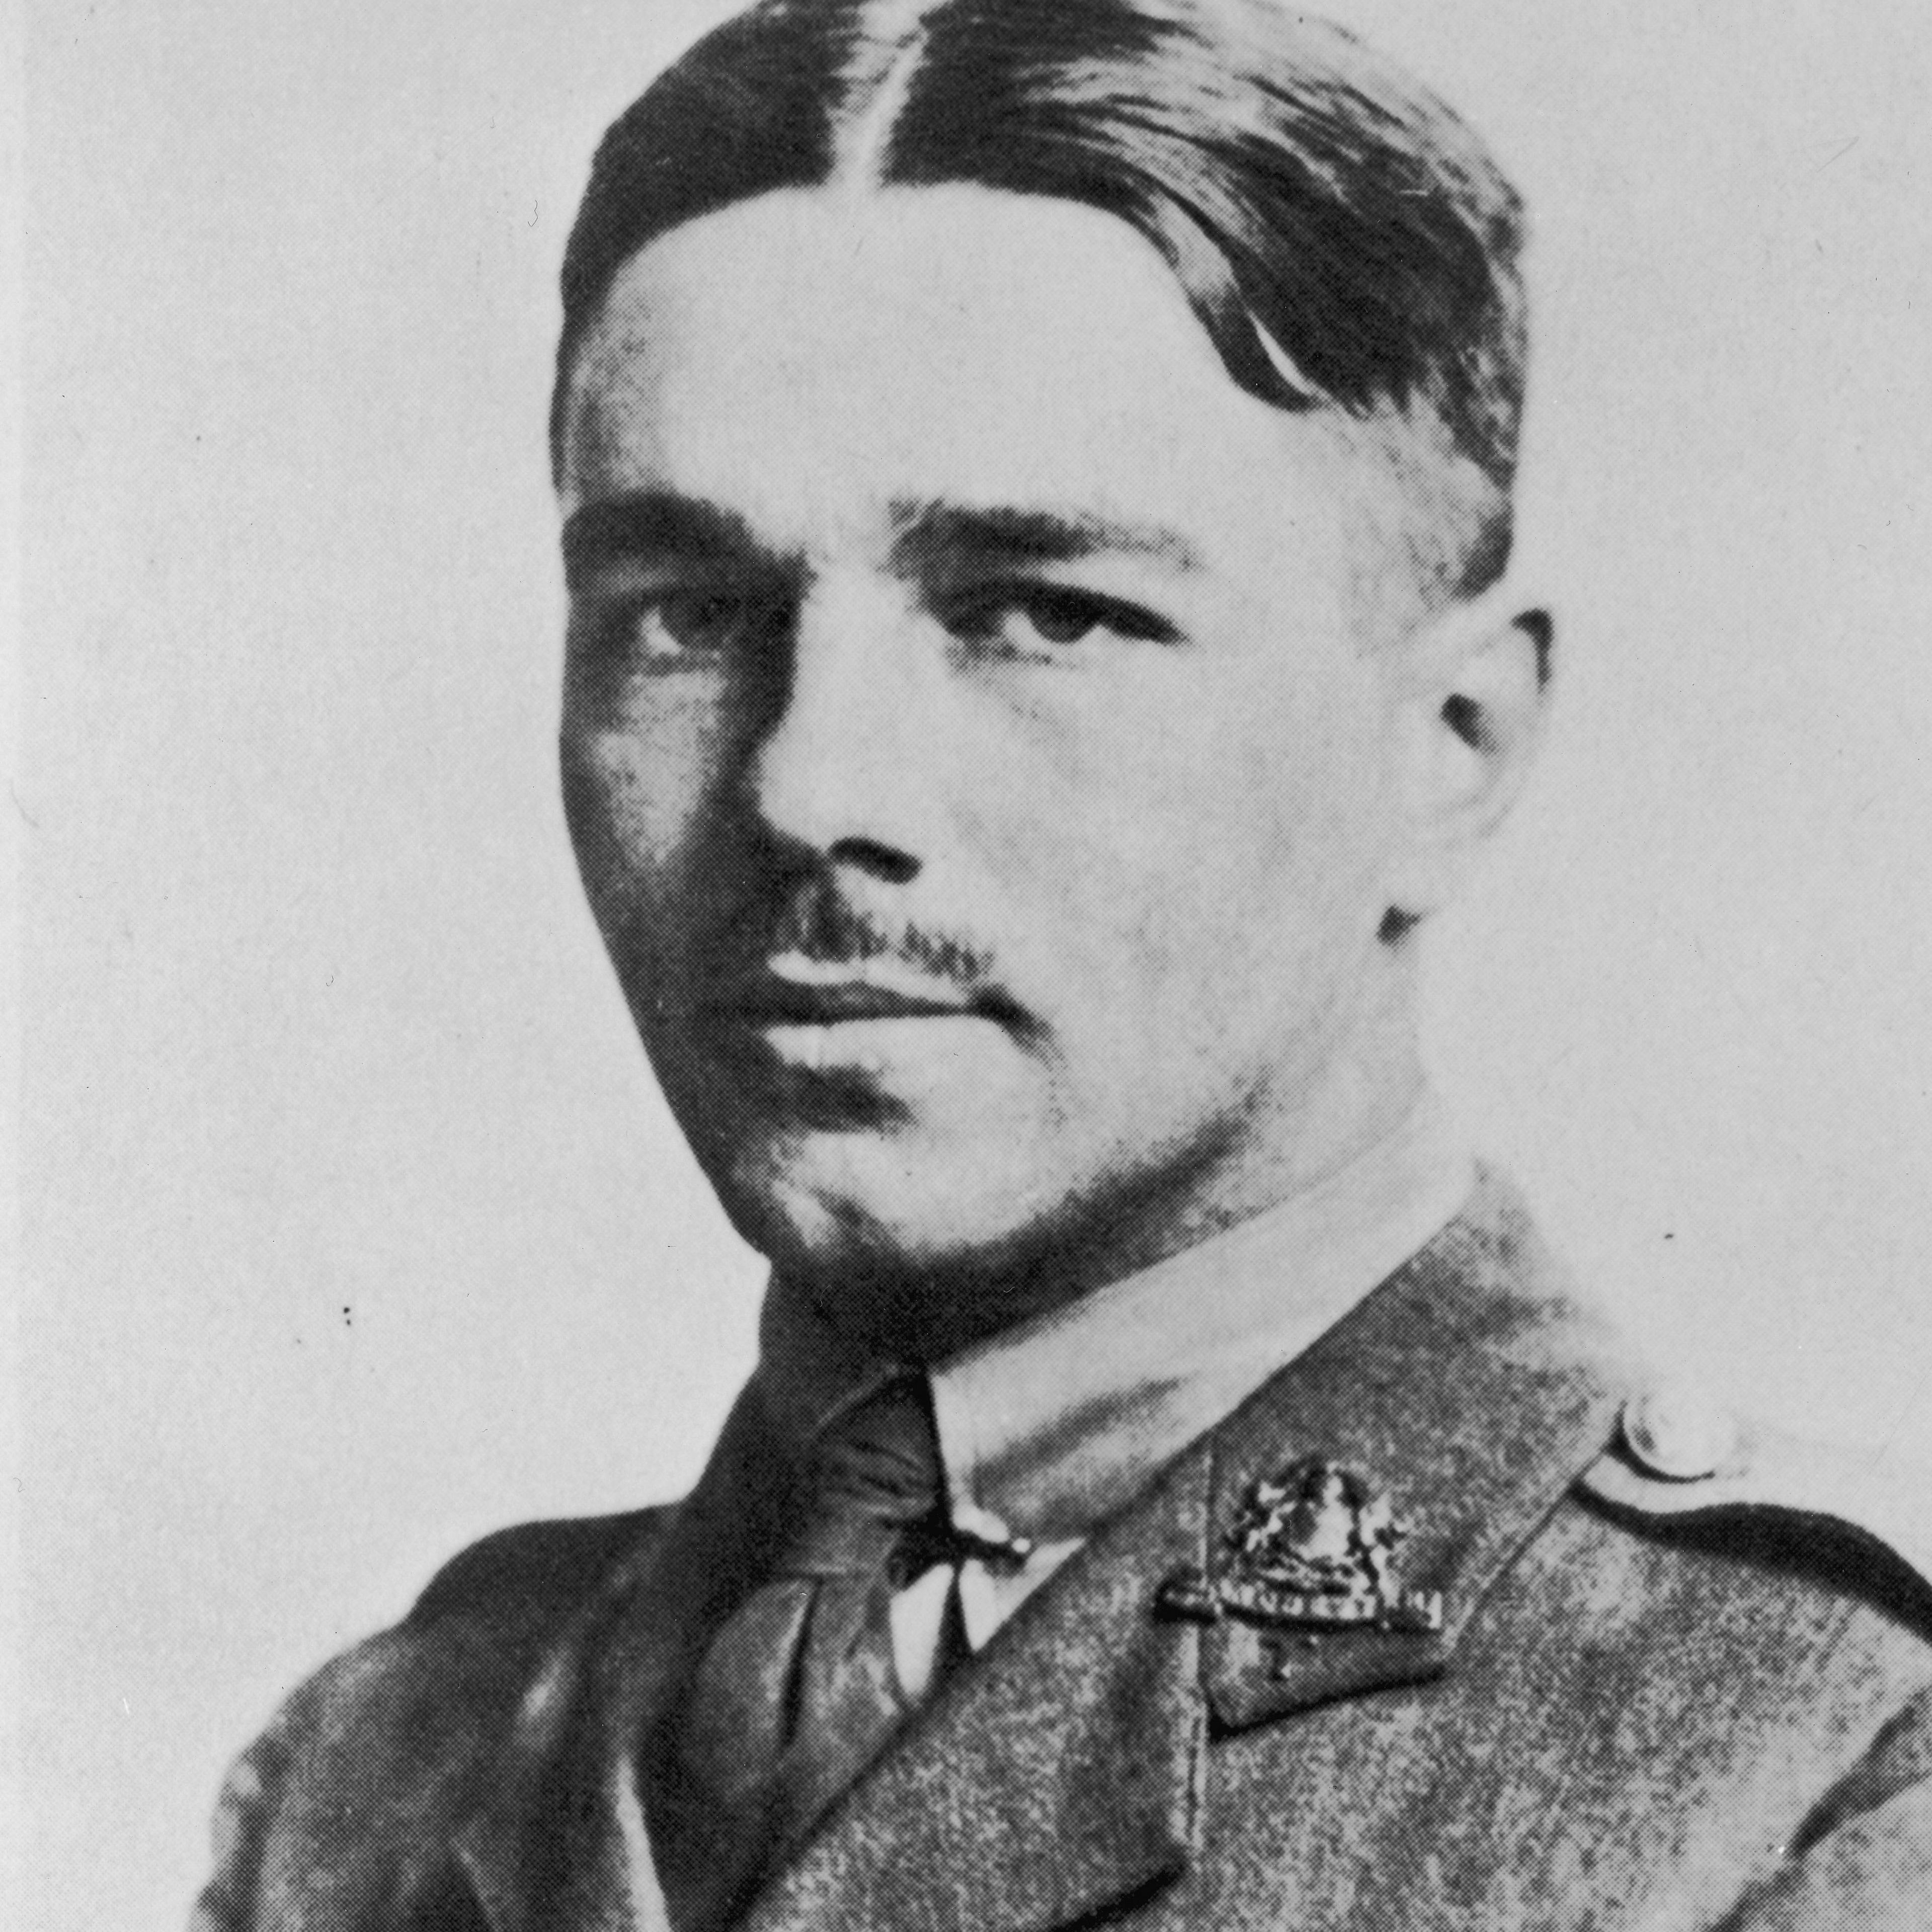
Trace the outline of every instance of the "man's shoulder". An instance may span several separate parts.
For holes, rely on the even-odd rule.
[[[608,1516],[534,1521],[497,1531],[472,1544],[442,1566],[423,1590],[401,1628],[424,1635],[454,1621],[500,1629],[506,1634],[566,1616],[602,1587],[617,1567],[634,1562],[655,1545],[676,1506],[658,1505]]]
[[[1767,1422],[1736,1416],[1677,1384],[1654,1384],[1625,1405],[1616,1439],[1582,1474],[1578,1490],[1588,1505],[1648,1543],[1729,1563],[1748,1576],[1778,1576],[1834,1598],[1858,1599],[1924,1641],[1932,1641],[1932,1474],[1878,1449],[1802,1436]]]
[[[464,1549],[436,1571],[401,1622],[350,1648],[315,1673],[288,1702],[283,1719],[332,1736],[371,1728],[489,1732],[509,1718],[517,1699],[548,1653],[647,1562],[676,1508],[669,1504],[598,1517],[537,1520],[494,1532]]]
[[[439,1569],[402,1622],[350,1647],[310,1676],[286,1703],[274,1726],[292,1743],[308,1737],[350,1742],[349,1755],[368,1759],[375,1732],[393,1730],[420,1742],[430,1732],[482,1736],[501,1727],[546,1654],[647,1559],[674,1512],[674,1505],[598,1517],[535,1522],[497,1532],[469,1546]]]
[[[1622,1542],[1626,1556],[1599,1544],[1618,1600],[1594,1604],[1588,1581],[1573,1594],[1582,1641],[1595,1648],[1605,1679],[1628,1686],[1619,1724],[1640,1744],[1631,1782],[1663,1778],[1658,1802],[1687,1812],[1720,1804],[1775,1847],[1722,1923],[1740,1928],[1922,1924],[1932,1877],[1932,1476],[1874,1448],[1811,1438],[1748,1420],[1734,1422],[1672,1395],[1628,1411],[1618,1440],[1582,1474],[1575,1496],[1602,1538]]]
[[[194,1932],[307,1922],[298,1905],[324,1874],[347,1895],[383,1880],[427,1831],[446,1830],[475,1792],[477,1768],[491,1762],[526,1716],[549,1658],[647,1561],[675,1512],[675,1504],[599,1517],[531,1522],[496,1532],[467,1547],[438,1570],[403,1621],[344,1650],[300,1684],[232,1769],[221,1794],[214,1827],[215,1870],[201,1898]]]

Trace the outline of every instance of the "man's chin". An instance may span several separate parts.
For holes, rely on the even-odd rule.
[[[976,1272],[992,1262],[1012,1240],[1012,1230],[962,1212],[958,1190],[912,1186],[904,1167],[876,1186],[847,1171],[831,1174],[815,1171],[816,1163],[794,1158],[740,1163],[718,1186],[728,1212],[742,1235],[788,1274],[820,1279],[844,1274],[914,1277]]]
[[[1042,1236],[1037,1193],[1031,1188],[962,1190],[962,1168],[905,1158],[906,1149],[881,1154],[874,1174],[866,1159],[820,1164],[795,1145],[785,1159],[768,1152],[712,1175],[721,1201],[740,1234],[786,1277],[811,1287],[818,1303],[844,1326],[909,1355],[927,1358],[1007,1324],[1015,1314],[1018,1285],[1036,1274]]]
[[[951,1271],[999,1249],[1035,1213],[1040,1100],[1036,1068],[1000,1028],[977,1019],[812,1029],[713,1029],[705,1052],[654,1060],[674,1111],[732,1221],[753,1245],[787,1269]]]

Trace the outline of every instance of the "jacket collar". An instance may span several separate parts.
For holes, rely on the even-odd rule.
[[[745,1932],[928,1924],[1046,1932],[1158,1888],[1198,1851],[1209,1736],[1282,1719],[1321,1703],[1439,1675],[1498,1575],[1605,1442],[1630,1375],[1602,1323],[1578,1305],[1508,1185],[1486,1174],[1458,1220],[1204,1438],[1082,1550],[924,1708],[750,1908]],[[566,1678],[586,1686],[578,1707],[602,1702],[631,1723],[638,1693],[618,1697],[610,1658],[625,1645],[592,1619],[560,1640],[493,1775],[492,1790],[455,1838],[459,1861],[496,1929],[637,1925],[637,1832],[624,1830],[623,1792],[560,1786],[560,1765],[610,1756],[567,1750],[560,1725],[532,1718],[571,1702]],[[1206,1627],[1156,1614],[1160,1585],[1177,1570],[1226,1568],[1231,1532],[1256,1484],[1310,1456],[1336,1464],[1389,1498],[1412,1529],[1401,1550],[1402,1583],[1443,1596],[1442,1628],[1426,1634],[1360,1628],[1283,1640],[1232,1617]],[[646,1632],[647,1676],[676,1668],[679,1630],[692,1628],[689,1582],[708,1560],[706,1500],[744,1496],[742,1430],[728,1426],[712,1470],[639,1575],[620,1582],[623,1628]],[[565,1815],[601,1816],[596,1841],[562,1846]]]

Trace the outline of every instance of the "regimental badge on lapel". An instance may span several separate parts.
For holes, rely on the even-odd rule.
[[[1226,1567],[1214,1575],[1190,1568],[1167,1577],[1159,1592],[1156,1607],[1168,1614],[1211,1623],[1226,1614],[1274,1628],[1356,1627],[1431,1634],[1442,1629],[1444,1609],[1441,1593],[1404,1590],[1396,1576],[1395,1552],[1410,1527],[1359,1477],[1322,1459],[1310,1457],[1254,1486],[1228,1536]]]

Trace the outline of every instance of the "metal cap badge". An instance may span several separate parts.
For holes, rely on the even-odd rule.
[[[1230,1560],[1219,1575],[1190,1568],[1170,1576],[1161,1586],[1156,1605],[1164,1612],[1211,1623],[1226,1614],[1275,1628],[1349,1626],[1430,1634],[1444,1627],[1442,1593],[1405,1591],[1396,1575],[1395,1552],[1409,1530],[1388,1502],[1357,1475],[1320,1458],[1310,1458],[1254,1485],[1227,1538]]]

